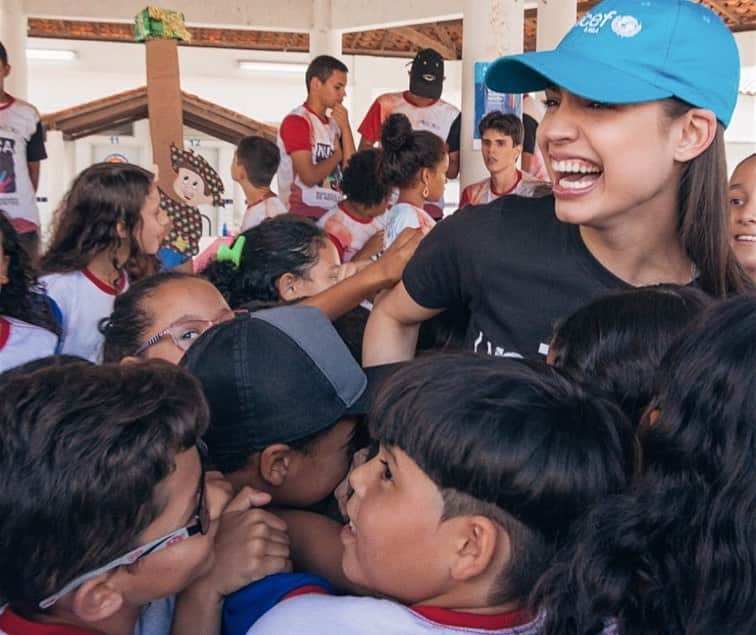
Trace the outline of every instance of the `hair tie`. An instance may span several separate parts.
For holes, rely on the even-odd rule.
[[[239,236],[231,248],[225,245],[221,245],[217,254],[217,261],[220,262],[228,261],[234,264],[235,268],[239,268],[240,264],[242,253],[246,240],[246,236]]]

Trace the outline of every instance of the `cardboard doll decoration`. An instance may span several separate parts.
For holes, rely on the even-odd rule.
[[[168,193],[160,189],[160,205],[169,215],[173,223],[172,229],[162,248],[186,257],[192,257],[199,252],[199,241],[202,234],[202,218],[198,206],[205,205],[223,206],[223,198],[224,188],[221,180],[217,173],[204,158],[190,150],[181,149],[171,142],[170,147],[170,158],[172,170],[175,175],[172,184],[172,191]]]

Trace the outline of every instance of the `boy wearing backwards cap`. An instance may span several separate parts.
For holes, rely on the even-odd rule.
[[[449,179],[457,178],[459,171],[461,114],[458,108],[441,99],[444,79],[444,60],[442,55],[433,49],[423,49],[416,54],[409,72],[410,82],[408,91],[383,94],[376,98],[358,129],[361,136],[359,150],[370,148],[380,141],[382,126],[390,114],[400,113],[407,116],[414,130],[426,130],[435,134],[445,141],[448,149],[449,165],[446,174]],[[433,218],[438,219],[443,216],[443,201],[427,201],[426,210]]]
[[[535,199],[503,197],[487,205],[460,211],[427,236],[403,273],[403,280],[376,305],[366,328],[363,360],[366,366],[412,358],[419,323],[448,308],[470,308],[466,347],[490,355],[546,356],[552,323],[592,298],[616,288],[667,283],[688,284],[695,278],[703,290],[716,296],[748,289],[752,284],[727,249],[726,182],[723,134],[736,104],[740,64],[734,38],[720,18],[705,6],[685,0],[605,0],[591,9],[553,50],[500,58],[488,69],[487,86],[500,92],[525,92],[547,89],[547,107],[538,135],[555,196]]]
[[[494,360],[472,356],[444,355],[420,360],[396,372],[385,384],[371,412],[371,435],[381,443],[377,455],[349,475],[354,493],[348,504],[349,522],[342,531],[344,573],[351,581],[392,600],[308,594],[285,600],[262,617],[249,632],[270,635],[352,633],[360,635],[454,633],[495,633],[499,635],[536,635],[541,621],[526,606],[529,593],[567,537],[571,525],[596,501],[625,487],[633,471],[633,437],[629,424],[615,405],[586,391],[554,370],[511,360]]]

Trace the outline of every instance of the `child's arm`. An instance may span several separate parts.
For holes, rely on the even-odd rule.
[[[339,126],[341,132],[342,158],[342,168],[347,165],[351,157],[356,151],[354,139],[349,120],[347,110],[342,104],[338,104],[332,109],[331,116]]]
[[[40,168],[40,161],[31,161],[27,163],[29,172],[29,174],[33,189],[36,193],[39,184]]]
[[[422,237],[422,232],[415,229],[406,229],[402,233],[377,262],[366,267],[345,280],[314,296],[304,299],[300,304],[319,307],[330,319],[334,320],[360,304],[365,299],[372,296],[380,290],[394,286],[401,279],[405,266],[414,253]]]
[[[369,259],[373,256],[380,253],[383,248],[384,238],[384,231],[380,230],[368,239],[363,246],[352,258],[352,262]]]
[[[343,525],[325,516],[316,513],[300,510],[282,509],[276,511],[286,522],[291,542],[292,560],[296,570],[315,574],[324,578],[341,591],[352,594],[363,595],[368,594],[367,590],[349,581],[343,573],[341,564],[343,553],[343,547],[339,536]]]
[[[172,626],[172,634],[201,633],[205,635],[216,635],[220,632],[223,603],[225,596],[253,582],[271,574],[291,570],[289,540],[286,530],[286,522],[277,516],[255,506],[267,504],[271,499],[268,494],[244,487],[223,511],[215,541],[215,563],[210,572],[192,584],[178,595]]]
[[[322,182],[341,164],[343,156],[341,146],[337,143],[333,154],[328,158],[323,160],[316,164],[312,164],[312,153],[308,150],[298,150],[291,153],[292,162],[296,173],[304,184],[309,187],[315,186]]]

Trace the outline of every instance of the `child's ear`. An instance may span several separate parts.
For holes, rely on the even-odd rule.
[[[688,162],[701,154],[712,144],[717,131],[718,125],[715,114],[707,109],[693,108],[680,117],[682,125],[674,156],[675,160],[681,162]]]
[[[275,283],[281,298],[286,301],[291,301],[296,299],[300,296],[297,291],[296,284],[298,280],[298,277],[288,271],[278,278]]]
[[[293,452],[291,448],[284,444],[274,444],[267,447],[260,453],[259,462],[260,475],[264,481],[276,487],[283,485],[291,469],[292,457]]]
[[[485,573],[495,563],[498,574],[499,562],[504,563],[511,558],[509,539],[508,534],[489,518],[477,515],[460,517],[456,519],[459,523],[459,527],[456,540],[456,549],[450,571],[451,575],[455,580],[463,581],[478,577]]]
[[[120,610],[124,603],[124,599],[121,593],[112,583],[113,578],[112,571],[108,573],[89,580],[73,592],[71,607],[72,611],[83,621],[89,623],[95,623],[107,619]]]

